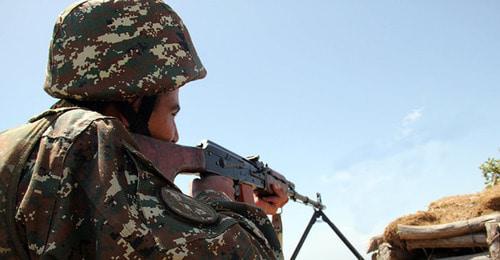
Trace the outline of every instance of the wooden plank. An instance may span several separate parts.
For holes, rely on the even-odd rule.
[[[392,246],[391,245],[387,243],[382,243],[384,244],[380,245],[378,251],[376,255],[376,260],[391,260],[391,251]]]
[[[400,260],[413,259],[411,255],[406,251],[401,250],[403,249],[393,247],[388,243],[382,243],[379,247],[378,252],[372,255],[372,259],[381,260]]]
[[[490,260],[493,258],[490,258],[488,253],[481,253],[477,254],[469,255],[450,257],[442,258],[437,258],[434,260]]]
[[[403,240],[412,240],[435,239],[453,237],[477,232],[485,229],[484,224],[486,222],[494,221],[496,222],[500,222],[500,211],[495,213],[463,221],[460,221],[437,225],[420,226],[404,225],[401,224],[397,225],[398,233],[399,237]]]
[[[486,223],[487,242],[489,246],[489,248],[490,254],[492,259],[500,259],[500,222],[492,222],[490,223]]]
[[[377,235],[379,236],[375,236],[370,239],[368,248],[367,253],[370,253],[378,249],[379,247],[383,242],[383,235]]]
[[[456,237],[439,239],[412,240],[406,240],[407,249],[410,250],[421,248],[459,248],[482,247],[487,247],[488,245],[486,241],[486,235],[483,233],[478,233]]]

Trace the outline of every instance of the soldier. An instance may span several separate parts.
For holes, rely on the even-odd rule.
[[[191,81],[203,78],[206,72],[197,55],[185,26],[175,12],[161,0],[85,0],[68,7],[57,19],[50,48],[47,75],[44,89],[50,95],[60,99],[51,109],[32,119],[23,126],[2,132],[0,138],[0,259],[54,258],[59,259],[213,259],[282,259],[281,246],[265,213],[272,214],[287,201],[286,192],[274,185],[274,196],[256,199],[257,207],[233,201],[234,192],[231,181],[222,177],[210,176],[196,180],[193,184],[194,199],[185,195],[168,179],[164,178],[140,150],[130,133],[144,134],[160,140],[177,142],[178,134],[175,124],[175,116],[179,110],[178,92],[180,87]]]

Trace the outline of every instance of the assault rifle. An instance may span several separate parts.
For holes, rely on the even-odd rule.
[[[167,142],[162,141],[141,135],[134,135],[135,141],[140,145],[140,151],[144,154],[160,169],[162,173],[167,179],[172,180],[180,173],[206,173],[224,176],[232,179],[235,183],[235,188],[240,186],[236,184],[246,184],[252,186],[257,193],[264,195],[268,195],[273,193],[271,186],[272,182],[286,188],[288,196],[291,200],[300,202],[313,207],[318,210],[322,210],[326,208],[322,203],[320,199],[314,200],[297,192],[293,183],[267,165],[260,161],[258,156],[245,158],[209,140],[204,140],[196,147],[183,146]],[[236,189],[236,194],[238,197],[238,189]]]

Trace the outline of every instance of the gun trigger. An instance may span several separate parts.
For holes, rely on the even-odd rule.
[[[235,192],[234,194],[235,198],[239,198],[241,195],[241,190],[240,185],[238,181],[234,181],[234,192]]]

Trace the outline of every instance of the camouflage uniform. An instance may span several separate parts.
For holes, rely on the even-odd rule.
[[[175,13],[161,1],[109,1],[98,0],[79,2],[62,13],[56,24],[50,54],[45,91],[62,99],[50,110],[33,119],[26,125],[0,133],[0,259],[32,258],[81,259],[262,259],[282,258],[280,245],[266,215],[260,209],[231,201],[221,193],[210,191],[203,192],[195,199],[186,196],[171,182],[163,177],[147,158],[140,153],[129,132],[118,119],[79,107],[72,100],[115,100],[152,95],[179,87],[187,82],[205,76],[205,71],[198,58],[186,30]],[[84,21],[95,23],[93,28],[83,26]]]

